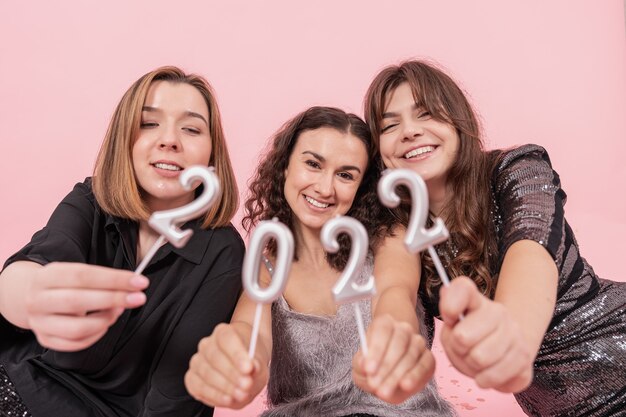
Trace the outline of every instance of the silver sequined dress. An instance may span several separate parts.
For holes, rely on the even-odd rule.
[[[494,219],[498,240],[500,264],[506,251],[514,242],[524,239],[534,240],[544,246],[555,261],[559,272],[556,308],[534,365],[534,379],[530,388],[514,396],[526,414],[533,416],[626,416],[626,282],[615,282],[599,278],[581,255],[572,230],[564,218],[565,193],[561,188],[558,174],[553,170],[547,152],[537,145],[526,145],[507,152],[494,172],[492,183],[495,206]],[[429,305],[437,305],[431,301]]]
[[[351,304],[339,305],[335,316],[320,316],[301,313],[291,310],[285,299],[281,297],[272,306],[272,321],[273,347],[268,388],[268,401],[270,408],[261,415],[265,417],[334,417],[360,413],[383,417],[406,417],[410,416],[437,417],[455,416],[452,406],[439,395],[433,378],[424,389],[399,405],[389,404],[359,389],[353,382],[351,374],[352,357],[360,346],[354,310]],[[366,325],[370,323],[370,300],[358,302]],[[361,271],[360,279],[364,280],[371,275],[373,267],[371,257]],[[423,310],[420,304],[417,311],[418,318],[423,321]]]

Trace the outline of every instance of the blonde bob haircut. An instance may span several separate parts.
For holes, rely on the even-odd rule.
[[[206,213],[202,224],[203,228],[228,226],[238,207],[239,194],[224,135],[219,111],[212,87],[203,77],[193,74],[187,74],[177,67],[166,66],[147,73],[140,78],[128,89],[115,109],[97,158],[94,170],[93,189],[97,201],[104,211],[111,215],[136,221],[147,220],[151,214],[145,204],[135,177],[132,159],[132,149],[139,132],[142,109],[150,86],[157,81],[167,81],[173,83],[186,83],[196,88],[204,98],[209,111],[209,130],[212,143],[212,149],[209,166],[213,166],[219,179],[222,192],[220,200]]]

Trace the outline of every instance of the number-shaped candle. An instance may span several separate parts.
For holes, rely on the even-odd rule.
[[[179,180],[184,189],[191,190],[194,183],[199,180],[203,185],[203,189],[201,195],[191,202],[183,206],[177,208],[154,212],[150,217],[148,222],[151,227],[161,235],[150,249],[136,270],[135,274],[141,274],[151,259],[155,254],[161,245],[167,240],[175,247],[180,248],[186,244],[193,234],[192,230],[181,230],[178,225],[197,217],[208,210],[212,204],[216,202],[220,195],[220,187],[219,180],[212,167],[196,165],[187,168],[181,173]]]
[[[197,217],[204,212],[216,201],[220,194],[220,190],[219,181],[212,168],[197,165],[185,169],[179,178],[180,182],[185,190],[190,190],[194,182],[198,180],[202,181],[204,189],[201,195],[189,204],[173,209],[154,212],[149,219],[149,223],[152,228],[160,233],[174,246],[178,248],[185,246],[193,233],[192,229],[182,230],[176,226]]]
[[[368,250],[368,238],[367,233],[363,225],[355,219],[347,216],[340,216],[327,221],[324,225],[321,232],[321,241],[326,251],[334,253],[340,249],[337,237],[342,233],[347,233],[351,240],[351,249],[348,261],[337,283],[332,290],[335,303],[351,303],[363,299],[371,298],[375,293],[374,277],[370,276],[366,282],[362,284],[356,282],[359,276],[360,269],[365,261]],[[367,346],[362,315],[358,303],[353,303],[354,307],[357,325],[363,353],[367,355]]]
[[[292,233],[285,225],[274,218],[273,220],[260,222],[252,234],[244,260],[242,270],[242,282],[247,295],[257,303],[249,350],[250,359],[254,356],[259,329],[262,310],[262,305],[273,302],[284,292],[293,259],[294,247],[294,241]],[[275,239],[277,244],[276,261],[273,269],[271,283],[267,288],[261,288],[259,281],[259,274],[264,249],[271,238]]]
[[[378,184],[378,194],[381,201],[385,206],[393,208],[399,206],[400,198],[395,190],[397,186],[404,185],[409,189],[411,197],[411,213],[405,239],[405,245],[410,252],[415,253],[428,249],[430,255],[434,263],[438,273],[444,285],[449,285],[449,279],[433,246],[444,241],[450,236],[442,218],[433,219],[434,226],[427,230],[425,226],[429,210],[428,195],[426,184],[418,174],[408,169],[385,170]]]

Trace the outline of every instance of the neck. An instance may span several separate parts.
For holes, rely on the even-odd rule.
[[[154,230],[151,226],[149,226],[148,222],[144,220],[140,221],[139,222],[139,236],[145,238],[155,240],[160,236],[160,234]]]
[[[436,216],[440,215],[447,201],[447,197],[449,194],[449,189],[448,185],[444,181],[437,179],[433,179],[427,183],[428,194],[429,200],[429,211]]]
[[[150,213],[157,211],[162,211],[181,207],[193,201],[194,200],[194,196],[193,192],[175,199],[169,200],[163,200],[149,197],[148,195],[145,199],[145,203]]]
[[[326,259],[326,252],[323,247],[320,238],[320,234],[321,230],[315,230],[296,226],[294,232],[294,237],[297,243],[298,251],[298,262],[301,263],[313,266],[318,265],[325,266],[329,265]]]
[[[149,225],[147,221],[139,221],[139,229],[137,243],[136,259],[137,265],[142,261],[145,256],[159,238],[160,234],[152,229]]]

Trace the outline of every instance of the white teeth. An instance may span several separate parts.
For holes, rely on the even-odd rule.
[[[161,169],[173,171],[178,171],[182,170],[182,168],[175,165],[163,163],[155,163],[154,166]]]
[[[316,207],[321,208],[326,208],[331,204],[326,203],[322,203],[308,196],[305,196],[305,199],[311,204]]]
[[[408,159],[416,156],[431,152],[435,150],[435,146],[424,146],[413,150],[409,152],[404,155],[404,158]]]

